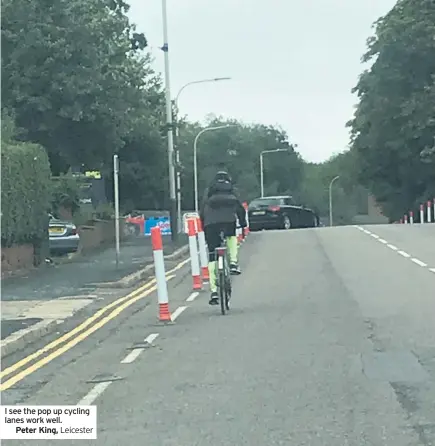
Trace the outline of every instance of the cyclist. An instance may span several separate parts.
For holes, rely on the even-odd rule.
[[[238,243],[236,235],[236,220],[239,219],[239,224],[242,228],[246,227],[246,217],[244,207],[239,199],[232,183],[232,179],[226,170],[219,170],[216,175],[210,186],[206,189],[200,213],[200,218],[203,226],[209,253],[209,264],[210,286],[211,296],[209,302],[210,305],[218,305],[215,249],[219,247],[221,243],[220,235],[223,230],[226,239],[229,257],[230,269],[231,274],[241,274],[238,262]]]

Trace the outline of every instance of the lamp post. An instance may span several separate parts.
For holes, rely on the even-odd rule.
[[[174,148],[173,132],[172,105],[170,87],[170,76],[168,46],[167,6],[167,0],[162,0],[162,12],[163,34],[163,44],[162,49],[164,53],[165,77],[166,119],[168,147],[167,151],[168,155],[169,179],[170,207],[171,238],[174,242],[178,240],[177,207],[176,202],[175,171]]]
[[[186,88],[192,85],[203,83],[217,82],[227,80],[231,80],[231,77],[218,77],[214,78],[211,78],[199,80],[192,81],[187,83],[180,88],[175,98],[174,102],[177,107],[178,105],[178,100],[180,95],[184,90]]]
[[[197,143],[200,136],[206,132],[218,130],[231,127],[237,127],[237,125],[226,124],[228,125],[223,125],[205,128],[200,131],[196,136],[194,142],[194,151],[193,155],[194,169],[194,192],[195,212],[198,212],[199,208],[198,191],[198,183],[197,148]]]
[[[335,176],[331,181],[329,185],[329,214],[330,226],[334,225],[333,224],[333,220],[332,201],[332,187],[334,182],[340,178],[340,176]]]
[[[288,152],[288,149],[274,149],[270,150],[265,150],[260,153],[260,181],[261,193],[261,197],[264,197],[264,173],[263,158],[264,154],[269,153],[284,152]]]
[[[114,154],[113,159],[113,165],[114,187],[114,194],[115,216],[115,242],[116,264],[117,269],[119,265],[120,249],[120,237],[119,214],[119,161],[118,154]]]
[[[176,148],[175,152],[177,169],[176,176],[177,202],[177,210],[178,232],[180,233],[182,232],[181,197],[181,182],[180,161],[180,155],[178,147],[179,129],[178,125],[176,125]],[[231,77],[217,77],[215,78],[211,78],[193,81],[187,83],[180,88],[175,98],[174,103],[177,110],[178,108],[178,103],[180,94],[184,91],[184,89],[190,86],[198,84],[205,83],[217,82],[231,79]]]

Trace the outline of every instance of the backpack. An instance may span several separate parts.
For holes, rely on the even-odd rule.
[[[208,191],[208,200],[209,204],[212,208],[223,207],[232,207],[237,202],[237,198],[234,193],[233,185],[228,181],[218,181],[211,185]]]

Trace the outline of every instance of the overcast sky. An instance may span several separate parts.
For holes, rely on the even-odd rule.
[[[237,118],[249,123],[254,122],[281,126],[288,133],[290,141],[297,144],[301,155],[308,161],[322,161],[346,148],[349,138],[345,124],[351,117],[356,99],[350,92],[363,68],[359,60],[365,50],[366,39],[372,34],[371,23],[391,9],[396,0],[167,0],[170,56],[171,87],[173,98],[186,82],[213,77],[230,76],[233,80],[192,86],[183,91],[179,101],[180,111],[191,119],[202,121],[208,113]],[[147,37],[150,50],[155,59],[155,68],[163,73],[162,31],[161,0],[131,0],[130,18]]]

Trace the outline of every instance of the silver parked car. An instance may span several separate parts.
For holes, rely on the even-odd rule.
[[[73,253],[77,251],[79,247],[80,239],[76,226],[71,222],[59,220],[49,213],[49,245],[51,254],[56,254],[60,255],[64,254]]]

